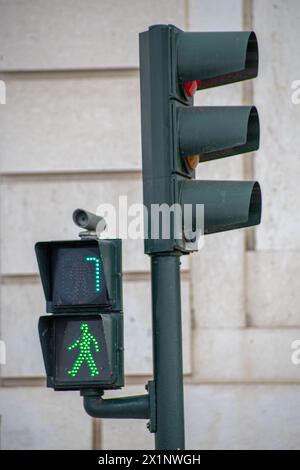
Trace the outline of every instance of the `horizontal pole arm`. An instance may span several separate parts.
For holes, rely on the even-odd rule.
[[[97,418],[135,419],[150,419],[150,409],[149,394],[144,395],[127,397],[118,398],[104,399],[100,396],[84,396],[83,401],[85,411],[91,416]]]

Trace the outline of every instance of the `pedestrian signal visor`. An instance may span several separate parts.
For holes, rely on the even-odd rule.
[[[47,304],[47,312],[53,313],[70,312],[86,312],[104,310],[121,310],[121,287],[120,283],[121,275],[121,250],[119,240],[76,240],[69,241],[38,242],[35,248],[41,277]]]

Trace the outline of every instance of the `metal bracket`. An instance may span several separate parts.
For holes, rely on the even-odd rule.
[[[105,399],[102,398],[104,391],[100,389],[95,389],[81,390],[80,394],[83,396],[84,409],[90,416],[98,418],[131,419],[149,419],[147,427],[151,433],[156,432],[156,410],[155,387],[154,381],[149,381],[145,388],[148,392],[148,394],[144,395]]]
[[[149,394],[149,401],[150,415],[150,419],[148,423],[147,424],[147,428],[149,429],[150,433],[155,433],[157,429],[156,408],[156,399],[155,380],[150,380],[152,381],[148,381],[148,383],[145,387]]]

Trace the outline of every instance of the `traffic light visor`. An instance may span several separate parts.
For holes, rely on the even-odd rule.
[[[256,77],[258,72],[258,48],[256,36],[254,32],[183,32],[178,35],[177,51],[178,67],[177,71],[179,80],[182,84],[196,80],[198,89],[202,89],[240,81]]]
[[[195,231],[200,228],[197,225],[197,215],[196,204],[204,204],[204,234],[214,233],[257,225],[261,222],[261,192],[259,183],[252,181],[212,181],[183,181],[181,184],[181,203],[183,207],[188,204],[192,206],[192,230]]]
[[[234,106],[230,107],[180,107],[178,114],[179,142],[181,156],[184,158],[194,155],[199,155],[199,162],[208,161],[233,155],[240,154],[257,150],[259,146],[259,120],[257,111],[255,107],[247,106]]]

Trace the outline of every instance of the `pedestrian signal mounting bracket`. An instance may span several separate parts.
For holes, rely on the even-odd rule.
[[[155,386],[155,381],[149,381],[145,387],[148,393],[143,395],[104,399],[103,396],[104,392],[94,389],[81,390],[81,394],[83,397],[84,409],[89,415],[95,418],[129,419],[149,419],[147,426],[148,430],[152,433],[156,433],[156,409]]]

